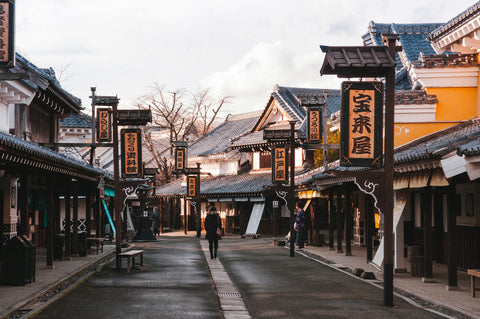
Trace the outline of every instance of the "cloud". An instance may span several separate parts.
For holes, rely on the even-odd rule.
[[[233,96],[235,109],[248,111],[264,107],[275,84],[286,86],[299,86],[306,87],[313,86],[318,82],[320,66],[323,59],[320,49],[299,52],[296,48],[280,41],[272,43],[262,42],[257,44],[238,61],[223,71],[214,73],[201,81],[202,86],[211,88],[213,93],[219,95],[228,95]]]

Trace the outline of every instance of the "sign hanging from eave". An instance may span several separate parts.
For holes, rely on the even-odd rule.
[[[14,19],[14,1],[8,0],[0,0],[0,68],[11,68],[15,66],[15,60],[14,37]]]
[[[341,155],[340,164],[343,166],[360,166],[377,168],[382,166],[383,140],[383,82],[355,82],[347,81],[342,83],[341,120]]]
[[[141,135],[141,129],[121,129],[121,155],[122,177],[136,177],[140,178],[143,177],[143,172]]]

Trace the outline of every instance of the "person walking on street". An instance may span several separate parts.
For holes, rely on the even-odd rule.
[[[159,212],[157,207],[154,207],[153,209],[152,220],[153,218],[152,225],[154,236],[156,236],[160,235],[159,218]]]
[[[204,223],[204,227],[206,231],[206,238],[209,242],[209,247],[210,255],[211,259],[217,258],[218,243],[219,235],[219,231],[221,231],[222,226],[220,217],[216,210],[215,206],[212,205],[209,209],[206,217]]]
[[[297,215],[295,221],[294,229],[296,233],[296,244],[300,250],[301,249],[304,248],[304,241],[305,221],[305,215],[303,209],[300,208],[300,203],[298,202],[296,203],[296,207]]]

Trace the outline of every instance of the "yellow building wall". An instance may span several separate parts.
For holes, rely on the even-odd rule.
[[[423,123],[395,123],[395,127],[394,146],[397,147],[424,136],[460,123],[461,122],[479,116],[477,109],[477,87],[469,87],[467,88],[426,88],[427,94],[432,95],[436,95],[438,100],[435,116],[435,122]]]
[[[416,139],[440,130],[442,130],[454,125],[461,123],[459,122],[441,122],[437,123],[395,123],[394,147],[398,147]]]
[[[477,112],[477,87],[472,87],[468,88],[426,88],[427,94],[436,95],[438,100],[435,121],[459,121],[468,120],[479,115]]]

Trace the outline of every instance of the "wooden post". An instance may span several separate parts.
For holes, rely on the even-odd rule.
[[[97,189],[95,193],[94,212],[94,217],[95,233],[95,237],[97,237],[97,238],[101,236],[101,206],[100,190]]]
[[[119,271],[121,270],[121,260],[119,256],[121,254],[122,232],[121,210],[122,204],[121,191],[120,178],[119,155],[119,144],[118,127],[117,112],[118,102],[112,104],[113,130],[113,148],[114,170],[114,186],[115,190],[114,205],[114,213],[116,233],[115,243],[116,247],[115,251],[116,259],[116,270]]]
[[[342,191],[341,187],[337,187],[337,203],[336,207],[337,217],[337,253],[343,253],[342,241],[343,237],[343,223],[344,221],[342,217],[342,201],[341,203],[342,197]]]
[[[72,256],[74,256],[78,257],[79,253],[78,248],[78,198],[78,181],[74,180],[72,184],[73,199],[72,204],[73,217],[72,232],[72,246],[71,250]]]
[[[47,232],[46,237],[47,247],[46,254],[47,252],[46,260],[46,264],[47,268],[54,268],[53,263],[53,243],[54,233],[53,235],[54,229],[54,201],[53,196],[54,198],[54,185],[53,180],[50,176],[47,180]]]
[[[294,216],[295,210],[295,200],[294,196],[295,188],[295,179],[294,181],[295,173],[295,121],[290,121],[290,181],[289,199],[290,213],[290,257],[294,257],[295,235],[294,224],[295,220]]]
[[[345,198],[346,202],[345,207],[345,238],[346,256],[351,256],[352,254],[351,249],[352,227],[352,216],[353,212],[352,199],[352,187],[351,183],[347,183],[346,188],[346,193]]]
[[[372,200],[370,195],[364,195],[364,205],[363,209],[365,213],[365,243],[367,252],[366,257],[366,259],[367,263],[373,260],[373,242],[372,238],[373,222],[374,218],[373,217],[373,207]]]
[[[87,190],[85,203],[86,207],[85,218],[85,222],[87,237],[91,235],[91,221],[92,201],[92,191],[89,187]]]
[[[433,254],[432,239],[432,199],[431,188],[429,185],[422,193],[422,204],[421,204],[424,220],[424,276],[423,281],[427,281],[433,277],[432,268],[432,259]]]
[[[65,257],[68,259],[72,258],[71,257],[71,204],[71,192],[72,194],[71,188],[72,184],[71,179],[72,178],[68,177],[66,182],[65,195]]]
[[[395,66],[391,66],[388,71],[386,77],[385,102],[385,118],[384,123],[385,127],[384,150],[384,170],[385,174],[384,187],[384,192],[385,196],[384,203],[385,207],[384,216],[384,306],[393,306],[393,267],[394,261],[393,224],[393,183],[394,161],[394,116],[395,94]],[[396,40],[399,35],[385,35],[384,39],[390,55],[395,60],[396,52]]]
[[[188,218],[187,201],[185,197],[183,198],[184,208],[183,210],[184,214],[184,234],[187,235],[188,231]]]
[[[328,199],[328,204],[329,224],[329,250],[332,251],[335,249],[334,246],[334,227],[333,218],[335,214],[334,198],[333,191],[332,189],[329,190]]]
[[[29,226],[28,215],[28,175],[24,174],[21,175],[20,183],[21,187],[19,189],[19,200],[18,200],[21,208],[20,213],[21,228],[21,233],[18,234],[21,235],[29,235],[29,231],[28,226]]]
[[[451,181],[448,189],[447,202],[447,230],[448,272],[448,277],[447,290],[458,290],[457,275],[457,236],[456,219],[457,213],[459,209],[459,205],[457,205],[456,194],[456,189],[455,184]]]

